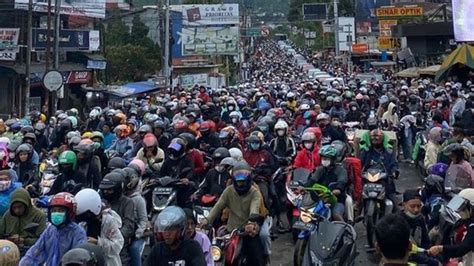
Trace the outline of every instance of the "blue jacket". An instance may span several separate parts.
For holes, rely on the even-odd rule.
[[[75,223],[71,222],[63,228],[59,229],[55,226],[50,224],[31,248],[27,252],[20,262],[20,266],[44,265],[51,266],[58,266],[62,257],[67,251],[81,244],[86,243],[87,239],[86,233],[82,227]]]
[[[0,215],[3,216],[6,211],[9,210],[10,207],[11,195],[16,189],[22,187],[22,184],[17,182],[13,182],[12,180],[12,183],[9,189],[5,190],[7,191],[0,192]]]
[[[396,170],[399,170],[398,164],[394,153],[389,151],[388,150],[384,148],[381,153],[379,152],[373,148],[370,148],[370,149],[366,151],[362,151],[359,157],[360,157],[361,163],[362,163],[363,171],[366,171],[370,166],[372,161],[375,163],[382,162],[386,170],[388,175],[392,176]]]
[[[109,134],[104,134],[104,141],[103,145],[104,149],[106,149],[110,148],[116,139],[116,138],[115,134],[111,133],[107,133]]]

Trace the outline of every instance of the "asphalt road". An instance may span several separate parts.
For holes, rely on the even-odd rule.
[[[272,243],[272,247],[271,266],[289,266],[293,265],[293,252],[294,244],[292,240],[291,234],[278,235],[280,236]],[[406,189],[419,187],[422,183],[422,179],[417,170],[412,166],[404,163],[400,163],[400,172],[401,170],[400,178],[396,182],[397,192],[403,193]],[[355,228],[358,235],[357,240],[357,249],[359,253],[356,260],[356,265],[362,265],[367,266],[376,265],[378,264],[373,263],[365,251],[365,245],[367,245],[365,228],[362,222],[356,224]]]

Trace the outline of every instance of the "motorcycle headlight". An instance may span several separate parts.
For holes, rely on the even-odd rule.
[[[380,173],[377,173],[373,175],[370,173],[367,174],[367,179],[368,181],[373,183],[378,181],[380,178]]]
[[[221,259],[222,253],[220,248],[216,246],[212,246],[211,249],[211,255],[213,260],[217,262],[218,261]]]
[[[311,214],[309,212],[301,211],[300,216],[300,220],[305,223],[309,223],[311,222],[313,218]]]

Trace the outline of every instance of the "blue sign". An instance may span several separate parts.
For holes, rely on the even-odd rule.
[[[60,33],[59,46],[68,50],[90,50],[89,37],[89,31],[75,30],[61,30]],[[47,29],[32,28],[33,40],[33,48],[36,50],[45,50],[47,45],[48,33]],[[50,33],[49,35],[51,48],[54,44],[54,31],[50,29]]]
[[[172,52],[172,58],[174,59],[183,57],[182,52],[181,36],[183,23],[183,19],[182,12],[172,11],[170,13],[171,21],[172,33],[172,37],[174,41],[172,45],[171,54]]]

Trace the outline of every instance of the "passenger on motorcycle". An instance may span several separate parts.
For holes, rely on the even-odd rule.
[[[110,148],[115,142],[117,138],[116,135],[111,132],[112,127],[112,123],[110,122],[104,122],[104,124],[102,127],[102,132],[104,136],[104,143],[103,145],[106,150]]]
[[[312,131],[308,131],[303,133],[302,140],[302,149],[298,151],[298,152],[293,163],[293,168],[303,168],[307,169],[312,172],[314,172],[316,168],[320,165],[321,161],[319,155],[319,147],[316,135]]]
[[[432,127],[434,128],[430,129],[428,138],[429,138],[427,145],[426,143],[425,152],[424,165],[425,169],[428,169],[437,162],[437,158],[439,153],[441,150],[441,144],[442,140],[441,133],[442,129],[439,127]]]
[[[186,235],[188,239],[192,239],[199,243],[200,247],[201,247],[206,261],[206,265],[208,266],[212,266],[214,265],[214,261],[212,257],[211,250],[211,243],[208,236],[204,233],[199,231],[196,231],[197,220],[194,214],[192,209],[186,209],[188,208],[182,210],[186,213],[187,224],[186,231]]]
[[[242,254],[247,257],[247,263],[250,265],[260,266],[264,265],[264,260],[263,255],[264,249],[261,241],[257,236],[263,223],[264,216],[266,216],[266,210],[263,202],[263,198],[257,186],[252,186],[252,178],[251,167],[244,161],[236,164],[232,170],[232,179],[233,185],[226,188],[216,204],[211,211],[204,223],[212,224],[225,207],[229,209],[229,218],[227,224],[226,231],[230,232],[236,229],[245,229],[245,236],[243,237]]]
[[[335,140],[340,140],[346,143],[347,137],[344,131],[341,127],[335,127],[331,124],[330,117],[327,113],[322,113],[317,116],[317,123],[322,132],[321,145],[327,145],[331,143]]]
[[[461,222],[467,226],[467,231],[461,243],[457,245],[438,245],[431,247],[428,251],[428,253],[434,256],[441,254],[444,259],[447,260],[450,258],[462,258],[463,265],[474,265],[474,189],[469,188],[462,190],[458,195],[465,200],[465,201],[456,212],[460,215]]]
[[[32,158],[34,150],[32,145],[24,143],[19,146],[18,147],[15,152],[15,165],[13,169],[15,170],[20,182],[24,185],[23,186],[31,185],[35,188],[39,183],[38,164],[33,163]]]
[[[281,120],[275,124],[274,129],[276,137],[272,139],[269,145],[272,152],[276,157],[281,166],[289,165],[295,156],[297,151],[295,143],[293,139],[289,135],[289,129],[288,125],[285,121]]]
[[[36,265],[41,265],[44,263],[47,265],[58,265],[62,256],[68,251],[81,244],[85,243],[87,239],[86,233],[83,228],[74,222],[77,203],[73,195],[69,193],[62,192],[55,195],[50,199],[48,206],[48,220],[51,224],[43,232],[40,237],[21,260],[19,265],[23,266]]]
[[[218,135],[215,132],[215,130],[213,126],[213,122],[207,121],[203,121],[205,122],[202,122],[199,130],[200,130],[201,137],[197,139],[197,141],[196,145],[198,149],[206,153],[210,154],[216,149],[220,147],[221,147],[221,142]]]
[[[129,138],[129,128],[125,125],[122,124],[117,126],[114,129],[115,134],[117,138],[113,144],[106,150],[109,151],[114,151],[120,156],[118,157],[123,157],[127,152],[133,148],[133,142],[131,138]]]
[[[470,163],[466,159],[466,148],[458,143],[454,143],[447,146],[443,151],[444,155],[448,156],[451,162],[446,174],[445,183],[445,187],[449,187],[454,190],[459,189],[469,188],[474,186],[474,171]]]
[[[226,148],[222,147],[215,150],[212,156],[214,167],[209,170],[206,175],[203,181],[199,186],[198,190],[194,194],[193,198],[200,200],[203,195],[211,195],[219,197],[222,193],[226,187],[228,182],[231,178],[229,171],[231,167],[228,162],[223,162],[223,160],[227,158],[233,160],[230,156],[229,152]]]
[[[76,219],[77,223],[85,223],[87,230],[87,240],[89,243],[97,245],[102,248],[107,265],[121,265],[120,252],[124,244],[124,239],[120,231],[122,224],[120,216],[109,207],[103,207],[99,193],[91,189],[87,188],[78,192],[75,197],[77,202]]]
[[[318,151],[321,158],[321,165],[317,167],[315,171],[307,182],[304,187],[310,187],[315,184],[319,184],[331,188],[333,195],[337,197],[338,201],[335,205],[331,207],[332,216],[333,220],[344,221],[343,217],[345,209],[344,204],[346,197],[346,188],[348,180],[346,169],[340,164],[336,164],[337,152],[336,148],[330,145],[325,145]]]
[[[203,154],[199,150],[195,148],[196,142],[196,136],[190,133],[181,133],[178,137],[184,140],[186,144],[186,153],[192,161],[194,165],[193,171],[194,175],[197,179],[201,180],[205,172],[206,168],[204,161]]]
[[[120,229],[124,240],[124,244],[120,254],[122,265],[128,265],[131,260],[129,248],[135,235],[135,217],[133,200],[124,195],[123,196],[126,172],[121,169],[117,169],[105,175],[99,186],[101,198],[106,201],[106,206],[110,207],[114,211],[119,215],[122,221],[122,226]]]
[[[397,214],[389,214],[385,216],[377,223],[375,231],[376,241],[376,248],[381,254],[383,258],[380,265],[385,266],[391,266],[395,265],[404,266],[409,266],[408,259],[412,245],[410,241],[410,227],[404,218]]]
[[[145,262],[145,265],[150,266],[188,265],[195,266],[206,266],[206,261],[202,249],[196,241],[187,237],[186,236],[186,230],[187,220],[186,215],[181,208],[174,206],[168,206],[158,216],[154,225],[158,237],[163,239],[163,241],[157,242],[153,247]]]
[[[32,205],[31,197],[27,191],[22,188],[18,188],[11,194],[11,203],[9,209],[0,220],[0,234],[20,247],[28,248],[36,242],[46,227],[46,214]],[[39,225],[35,232],[31,233],[24,230],[24,226],[32,223],[35,223]]]
[[[344,119],[346,115],[346,111],[343,106],[341,97],[338,96],[334,98],[334,105],[329,111],[329,115],[334,118],[335,117],[339,118],[340,120],[344,120]]]
[[[83,187],[87,187],[97,189],[99,185],[102,178],[102,172],[100,158],[94,154],[92,141],[88,139],[82,140],[80,144],[74,147],[77,159],[77,169],[76,174],[78,178],[87,181],[83,185]]]
[[[143,162],[150,173],[159,173],[159,172],[164,161],[165,157],[164,151],[159,147],[158,142],[155,136],[151,133],[147,133],[143,138],[142,147],[138,152],[135,158],[140,160]]]
[[[77,169],[77,159],[76,154],[72,151],[65,151],[59,155],[58,159],[58,163],[60,172],[47,195],[52,195],[56,194],[60,192],[66,192],[75,193],[79,191],[84,184],[87,184],[87,181],[84,176],[80,176],[76,173]]]

